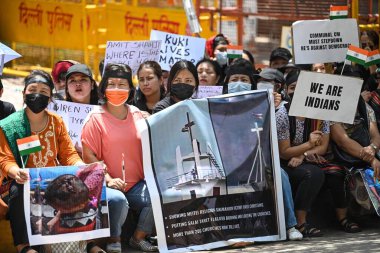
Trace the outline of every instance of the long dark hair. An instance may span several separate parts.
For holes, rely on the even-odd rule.
[[[159,79],[163,78],[162,77],[162,70],[160,65],[155,61],[146,61],[140,65],[137,71],[137,77],[139,78],[140,71],[144,68],[149,68],[153,69],[154,75]],[[147,109],[146,104],[146,98],[144,94],[142,92],[140,88],[136,90],[134,98],[134,105],[140,109],[141,110],[145,110]],[[164,84],[160,84],[160,100],[164,98],[165,96],[165,89],[163,85]]]
[[[219,85],[221,84],[223,80],[222,79],[222,69],[218,63],[217,62],[207,58],[202,58],[196,65],[196,69],[198,69],[199,65],[203,63],[209,63],[213,68],[215,72],[218,77],[218,80],[216,84],[214,85]]]
[[[167,94],[171,95],[170,94],[171,86],[174,79],[181,70],[188,70],[193,76],[195,80],[195,91],[198,91],[199,81],[197,70],[194,64],[191,62],[187,60],[180,60],[173,65],[170,71],[167,83]]]

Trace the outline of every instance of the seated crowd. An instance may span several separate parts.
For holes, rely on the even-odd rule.
[[[122,251],[122,227],[127,218],[128,211],[132,210],[137,213],[137,226],[129,241],[130,246],[139,250],[153,252],[159,250],[151,239],[155,232],[152,206],[144,175],[141,142],[136,123],[140,119],[149,117],[183,100],[195,98],[200,86],[213,85],[223,86],[223,94],[260,89],[273,89],[283,192],[286,229],[288,240],[300,240],[305,237],[315,237],[324,235],[315,224],[308,224],[307,215],[321,189],[326,187],[331,193],[337,219],[343,231],[353,233],[361,231],[361,227],[348,216],[348,209],[345,179],[347,169],[370,167],[372,178],[380,179],[380,162],[377,157],[380,145],[380,69],[367,69],[356,66],[337,64],[319,64],[298,66],[291,63],[292,54],[285,48],[277,48],[271,52],[269,67],[262,70],[256,70],[252,54],[245,49],[241,58],[228,60],[226,52],[229,40],[220,33],[206,42],[207,57],[201,60],[195,66],[191,61],[182,60],[172,65],[167,78],[157,61],[143,62],[137,70],[137,83],[133,83],[131,67],[121,64],[109,64],[105,67],[101,81],[97,85],[89,66],[70,60],[59,61],[54,65],[51,75],[41,70],[32,71],[24,80],[25,87],[23,93],[25,108],[19,111],[10,110],[0,122],[0,177],[10,182],[9,195],[0,199],[9,206],[8,215],[17,252],[26,253],[39,252],[41,248],[29,246],[23,206],[23,186],[29,176],[24,170],[17,148],[16,139],[38,134],[41,143],[45,148],[38,152],[30,155],[25,167],[31,168],[64,165],[75,165],[104,161],[110,221],[110,236],[107,240],[105,250],[109,253],[118,253]],[[288,114],[300,70],[312,71],[358,77],[364,80],[354,123],[346,124],[292,116]],[[45,109],[54,98],[84,104],[101,105],[100,109],[91,113],[82,130],[82,145],[73,144],[61,118]],[[367,129],[367,140],[363,142],[353,136],[357,127]],[[336,156],[334,150],[339,150],[355,158],[354,163],[348,163]],[[93,241],[87,241],[87,252],[105,252]],[[125,171],[117,169],[122,162],[127,166]]]

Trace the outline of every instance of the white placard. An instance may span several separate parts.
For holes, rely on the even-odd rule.
[[[358,46],[359,45],[358,28],[356,19],[338,19],[334,20],[311,20],[294,22],[292,26],[293,32],[293,48],[295,63],[300,64],[326,63],[333,62],[343,62],[347,53],[347,49],[350,44]]]
[[[302,71],[299,75],[296,88],[290,109],[289,115],[294,116],[298,116],[316,119],[340,122],[352,124],[354,120],[361,88],[363,80],[356,78],[336,75]]]
[[[54,103],[49,103],[48,110],[53,112],[61,116],[65,124],[70,137],[74,145],[81,147],[81,134],[84,122],[90,111],[99,106],[93,105],[76,103],[58,100],[55,100]]]
[[[199,86],[196,94],[196,98],[204,98],[211,97],[215,96],[222,95],[223,90],[223,86]]]
[[[150,39],[153,40],[160,40],[162,41],[160,53],[159,62],[163,70],[170,70],[172,65],[181,59],[188,60],[195,64],[204,57],[205,46],[206,40],[202,38],[199,38],[174,34],[153,30],[151,30]]]
[[[135,75],[141,63],[149,60],[152,61],[158,61],[160,56],[161,41],[156,41],[152,40],[150,41],[107,41],[106,49],[105,53],[104,66],[107,66],[108,63],[120,63],[128,65],[132,70],[134,75]]]

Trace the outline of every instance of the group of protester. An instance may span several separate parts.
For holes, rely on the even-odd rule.
[[[134,210],[138,215],[137,227],[128,245],[143,251],[158,251],[157,246],[147,238],[154,235],[154,221],[151,201],[144,177],[141,142],[136,125],[137,121],[159,112],[178,102],[195,97],[200,85],[223,86],[223,94],[260,89],[273,89],[280,158],[287,236],[289,240],[300,240],[304,237],[322,236],[322,231],[307,223],[307,214],[322,187],[329,188],[333,198],[337,218],[344,232],[353,233],[361,231],[360,225],[352,222],[347,213],[347,196],[344,182],[346,169],[353,167],[361,168],[367,166],[372,168],[372,178],[380,179],[380,162],[376,156],[380,146],[379,126],[380,122],[380,70],[370,70],[357,66],[345,65],[343,75],[363,78],[363,93],[359,100],[354,124],[347,124],[290,116],[288,114],[300,71],[305,70],[321,72],[331,69],[336,73],[342,73],[342,64],[333,64],[295,65],[290,62],[292,56],[288,49],[278,48],[271,52],[269,67],[260,71],[255,69],[254,57],[245,49],[240,59],[228,59],[226,51],[230,42],[222,33],[207,40],[206,47],[207,56],[195,65],[191,61],[181,60],[173,65],[166,80],[158,62],[150,61],[142,63],[137,71],[137,85],[133,84],[131,68],[127,65],[110,63],[101,70],[103,74],[99,84],[94,80],[92,72],[88,66],[71,60],[58,61],[50,74],[40,70],[34,70],[24,79],[25,87],[23,92],[25,108],[16,112],[10,109],[0,113],[11,115],[0,121],[0,169],[3,181],[10,182],[9,195],[2,198],[9,207],[8,213],[15,245],[18,252],[25,253],[39,252],[39,247],[29,247],[23,204],[23,186],[29,176],[23,169],[23,161],[28,168],[87,164],[103,160],[108,201],[111,237],[107,240],[106,252],[111,253],[121,252],[121,232],[129,210]],[[63,122],[59,116],[45,109],[54,98],[84,104],[101,105],[100,109],[91,112],[82,130],[82,148],[73,145]],[[43,150],[21,158],[15,141],[31,135],[38,135]],[[359,129],[367,129],[367,142],[356,139],[355,132]],[[88,241],[87,252],[105,252],[93,241]],[[352,164],[336,157],[335,149],[353,158]],[[120,170],[121,163],[125,163],[125,171]]]

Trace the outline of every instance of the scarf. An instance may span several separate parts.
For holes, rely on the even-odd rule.
[[[6,118],[0,121],[0,127],[3,131],[6,138],[9,146],[17,163],[20,168],[22,168],[22,164],[16,140],[27,137],[31,135],[30,124],[25,112],[25,110],[21,110],[12,114]],[[28,157],[28,155],[23,156],[23,160],[26,165]]]

